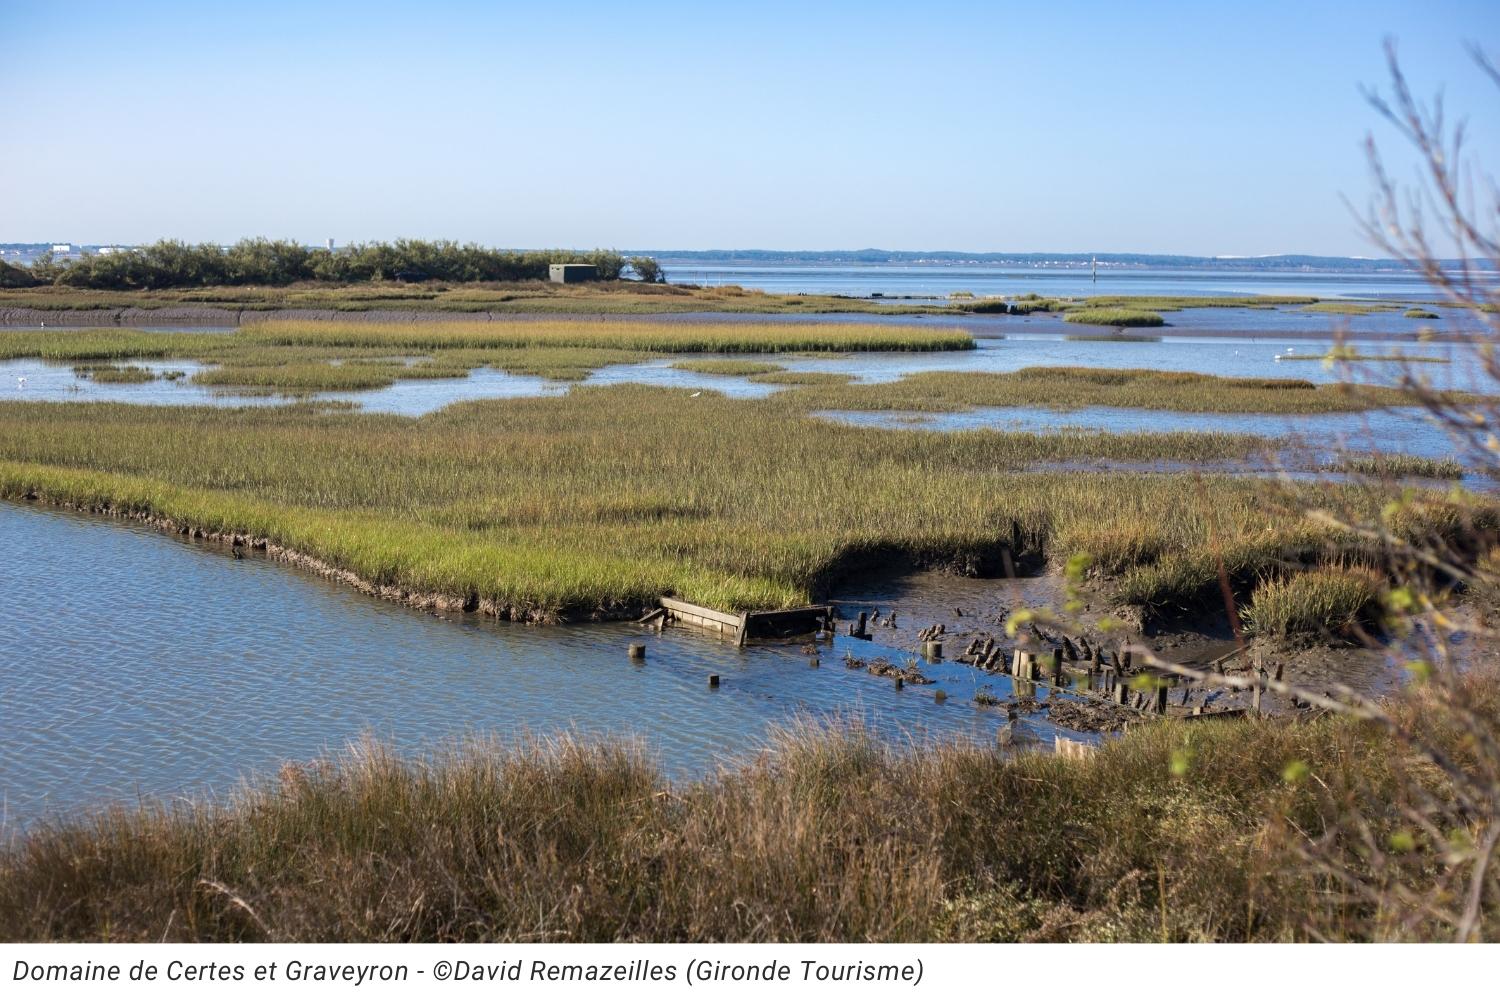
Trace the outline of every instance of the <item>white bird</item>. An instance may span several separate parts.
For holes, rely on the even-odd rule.
[[[17,376],[17,386],[18,390],[24,389],[27,382],[26,377],[22,376]]]
[[[691,394],[689,398],[696,398],[701,395],[701,391],[698,391]]]

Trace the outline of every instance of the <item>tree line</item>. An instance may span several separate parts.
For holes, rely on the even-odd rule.
[[[300,282],[352,283],[393,280],[462,282],[544,280],[552,263],[583,263],[596,265],[600,279],[613,280],[628,276],[653,283],[665,280],[657,261],[648,257],[627,257],[610,250],[502,250],[450,241],[403,240],[365,243],[332,249],[307,247],[291,240],[243,239],[229,247],[164,240],[150,245],[106,254],[88,254],[76,260],[59,261],[45,254],[27,269],[11,267],[0,278],[0,287],[51,284],[81,288],[120,290],[177,288],[228,285],[284,285]]]

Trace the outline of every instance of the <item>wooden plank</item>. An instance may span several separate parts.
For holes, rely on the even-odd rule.
[[[694,618],[738,629],[743,616],[727,613],[677,600],[672,598],[662,597],[660,601],[662,607],[676,615],[689,618]]]

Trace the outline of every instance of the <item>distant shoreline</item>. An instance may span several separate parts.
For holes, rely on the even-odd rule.
[[[187,330],[220,329],[228,331],[250,323],[281,321],[387,323],[522,322],[526,321],[700,323],[881,323],[955,326],[971,331],[976,337],[1057,336],[1109,340],[1111,327],[1087,327],[1044,319],[999,315],[924,313],[885,315],[866,313],[779,313],[737,312],[609,313],[408,311],[396,310],[276,309],[268,310],[165,306],[151,309],[137,307],[87,310],[0,309],[0,329],[173,328]],[[1194,327],[1190,319],[1180,318],[1174,324],[1133,331],[1120,339],[1216,339],[1334,341],[1333,328],[1293,330],[1237,329]],[[1345,340],[1366,342],[1463,342],[1480,335],[1438,330],[1421,337],[1420,333],[1347,332]]]

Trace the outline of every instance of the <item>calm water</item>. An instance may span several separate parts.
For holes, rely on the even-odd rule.
[[[466,735],[574,732],[640,735],[673,774],[693,774],[762,749],[772,728],[803,717],[862,716],[891,736],[991,739],[1005,715],[969,703],[981,682],[1003,697],[1010,684],[946,662],[923,667],[952,697],[938,706],[929,687],[905,687],[841,665],[843,651],[902,659],[900,651],[842,637],[824,646],[819,669],[812,669],[800,643],[756,645],[744,649],[678,629],[656,636],[628,623],[536,628],[467,616],[445,619],[364,596],[262,558],[230,559],[222,548],[184,541],[134,524],[0,502],[0,553],[8,566],[0,588],[0,803],[10,826],[104,802],[232,789],[242,777],[268,774],[286,760],[307,760],[369,734],[416,753]],[[982,600],[1005,607],[1040,602],[1055,596],[1048,581],[956,581],[950,603]],[[886,641],[907,645],[922,622],[904,584],[895,581],[860,596],[906,611],[907,628]],[[632,666],[625,647],[644,636],[649,650],[645,667]],[[1042,718],[1025,720],[1029,730],[1050,741],[1050,726]],[[722,688],[709,691],[707,676],[721,674]]]
[[[821,417],[858,426],[952,431],[984,429],[1025,432],[1054,431],[1063,428],[1127,433],[1146,432],[1215,432],[1261,435],[1285,444],[1300,443],[1329,458],[1339,450],[1376,450],[1430,458],[1457,457],[1449,435],[1418,409],[1306,415],[1216,413],[1189,413],[1105,407],[1089,407],[1063,412],[1031,407],[980,407],[952,414],[903,411],[828,411]]]
[[[975,324],[978,349],[969,351],[864,353],[828,358],[784,356],[774,359],[792,371],[841,372],[867,382],[891,381],[921,371],[1012,371],[1027,367],[1049,365],[1187,371],[1235,377],[1300,378],[1322,383],[1349,379],[1377,383],[1389,381],[1399,373],[1399,366],[1380,363],[1328,368],[1318,362],[1276,361],[1278,354],[1322,355],[1334,343],[1330,340],[1209,337],[1175,337],[1145,342],[1110,342],[1070,340],[1038,323],[1017,326],[1001,340],[989,324]],[[0,400],[69,401],[114,401],[172,405],[276,405],[285,397],[245,395],[192,385],[188,379],[137,384],[105,384],[74,376],[71,365],[22,359],[0,362]],[[370,411],[420,415],[465,400],[565,393],[567,384],[479,368],[464,378],[399,381],[389,388],[357,392],[316,394],[318,399],[351,401]],[[610,366],[592,373],[588,384],[636,382],[694,391],[706,388],[737,396],[765,396],[778,388],[738,377],[707,376],[674,369],[671,358],[642,364]],[[1452,363],[1424,365],[1417,370],[1438,388],[1493,391],[1496,387],[1463,361],[1469,348],[1449,343],[1401,344],[1407,354],[1454,359]],[[139,362],[157,371],[177,369],[192,373],[204,366],[184,361]],[[1383,354],[1389,347],[1373,346],[1370,352]]]
[[[1437,298],[1430,287],[1418,275],[1390,274],[1374,275],[1334,272],[1261,272],[1100,267],[1096,281],[1091,280],[1088,267],[1028,267],[961,264],[759,264],[661,258],[669,282],[709,285],[735,284],[778,293],[945,296],[955,291],[969,291],[979,295],[1015,295],[1035,292],[1044,295],[1303,295],[1323,298],[1364,297]]]

